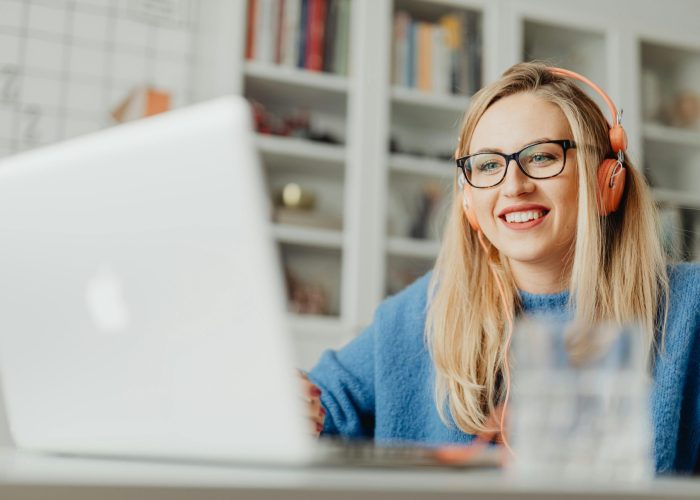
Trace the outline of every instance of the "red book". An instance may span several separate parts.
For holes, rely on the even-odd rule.
[[[306,57],[306,68],[315,71],[321,71],[323,68],[323,56],[327,0],[309,0],[309,10],[308,39]]]
[[[247,27],[246,44],[245,55],[246,59],[254,59],[254,45],[255,35],[254,31],[256,22],[255,21],[256,0],[248,0],[247,17]]]

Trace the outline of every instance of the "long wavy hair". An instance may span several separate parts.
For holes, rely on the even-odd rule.
[[[668,302],[668,280],[665,264],[665,255],[660,242],[656,209],[648,186],[643,176],[626,157],[627,178],[619,211],[602,218],[597,211],[597,167],[604,158],[614,158],[608,135],[609,126],[600,109],[571,79],[553,74],[544,63],[518,63],[506,71],[501,78],[480,90],[473,98],[462,122],[457,157],[467,154],[475,127],[486,110],[499,99],[522,92],[527,92],[558,106],[566,117],[576,143],[587,146],[575,149],[578,167],[578,211],[575,241],[569,253],[570,258],[569,299],[576,320],[588,325],[598,321],[612,321],[620,324],[634,322],[642,327],[647,353],[651,353],[659,332],[663,336],[665,320],[658,322],[659,305]],[[487,252],[480,246],[477,236],[470,228],[462,207],[462,193],[455,175],[452,200],[439,253],[429,288],[429,300],[426,330],[427,342],[435,368],[435,398],[441,418],[447,423],[446,409],[456,425],[466,433],[472,434],[488,430],[486,422],[505,393],[498,377],[503,373],[505,357],[506,316],[496,283],[488,264],[492,263],[504,286],[507,306],[514,315],[520,310],[519,295],[506,258],[492,245]]]

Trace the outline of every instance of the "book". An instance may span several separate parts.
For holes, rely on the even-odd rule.
[[[432,38],[432,51],[431,56],[432,66],[431,70],[432,84],[432,91],[436,94],[450,94],[449,78],[450,74],[450,65],[449,50],[445,42],[446,32],[440,24],[434,24],[431,26]]]
[[[313,71],[321,71],[323,68],[323,54],[325,27],[327,0],[309,0],[309,18],[307,40],[306,68]]]
[[[351,7],[350,0],[338,0],[338,17],[337,32],[334,55],[334,65],[333,72],[340,75],[347,75],[350,71],[350,57],[349,53],[350,47],[349,39],[350,33],[350,29]]]
[[[281,40],[281,63],[287,66],[293,67],[297,65],[299,45],[299,41],[301,30],[300,20],[301,8],[301,0],[284,0]]]
[[[440,18],[440,23],[445,33],[445,44],[447,52],[447,57],[449,61],[449,67],[447,76],[448,80],[449,93],[459,93],[460,84],[459,80],[460,48],[462,44],[462,34],[463,30],[462,25],[463,20],[461,16],[454,14],[449,14]]]
[[[408,41],[411,19],[408,13],[404,11],[397,11],[394,18],[393,43],[393,54],[392,81],[393,85],[408,86],[407,70],[408,60]]]
[[[301,0],[300,18],[298,44],[298,53],[297,66],[300,68],[304,68],[306,64],[306,51],[309,15],[308,16],[309,8],[309,4],[310,0]]]
[[[256,14],[256,0],[248,0],[247,11],[247,23],[246,42],[245,57],[250,60],[254,58],[254,49]]]
[[[264,63],[272,63],[274,59],[274,47],[272,39],[273,5],[276,0],[256,0],[255,23],[255,27],[254,52],[255,60]]]
[[[274,0],[277,5],[276,19],[274,19],[274,44],[275,48],[274,53],[274,60],[276,64],[281,64],[282,60],[282,48],[284,40],[283,37],[283,24],[285,0]]]
[[[323,60],[323,71],[332,73],[334,64],[335,45],[337,42],[338,3],[338,0],[328,0],[325,25],[326,25],[324,41]]]
[[[473,94],[480,89],[482,82],[482,43],[481,24],[479,16],[475,13],[469,13],[468,16],[470,39],[469,38],[470,67],[469,94]]]
[[[407,44],[408,48],[407,52],[406,83],[409,88],[415,88],[417,85],[417,80],[416,76],[417,70],[417,22],[412,19],[408,26],[407,35]]]
[[[417,88],[428,93],[432,90],[432,27],[431,23],[423,22],[418,22],[417,33]]]

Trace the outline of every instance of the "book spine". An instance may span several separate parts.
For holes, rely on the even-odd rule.
[[[298,58],[298,48],[300,28],[299,20],[301,7],[300,0],[285,0],[284,9],[283,31],[282,54],[282,64],[292,67],[296,66]]]
[[[323,71],[328,72],[333,72],[334,63],[335,45],[337,42],[338,0],[328,0],[326,19],[325,26],[326,24],[325,34],[323,56]]]
[[[417,64],[417,21],[411,20],[409,24],[407,36],[408,45],[407,58],[407,71],[406,76],[407,86],[410,88],[415,88],[417,84],[416,82]]]
[[[432,72],[432,32],[430,23],[422,22],[418,22],[418,38],[417,36],[418,45],[417,49],[418,55],[418,73],[417,71],[418,88],[423,91],[430,92],[432,88],[431,76]]]
[[[250,60],[254,58],[254,54],[255,50],[254,45],[255,36],[256,10],[256,0],[248,0],[247,11],[247,24],[246,41],[245,58]]]
[[[283,28],[285,0],[275,0],[277,7],[275,22],[275,64],[281,64],[283,55],[282,50],[284,40],[283,35]]]
[[[394,21],[393,44],[393,55],[392,84],[400,86],[407,86],[406,72],[408,43],[408,30],[410,23],[410,17],[405,11],[398,11],[395,16]]]
[[[461,37],[462,31],[459,16],[451,14],[441,17],[440,23],[445,33],[445,47],[446,53],[445,57],[446,71],[446,77],[447,79],[445,87],[448,93],[459,93],[458,71],[459,65],[459,51],[461,43]]]
[[[308,24],[309,0],[301,0],[300,27],[299,35],[298,54],[297,66],[301,68],[305,67]]]
[[[444,32],[441,26],[434,23],[431,27],[431,60],[432,64],[431,69],[431,75],[432,91],[437,94],[444,94],[444,83],[446,80],[446,72],[444,62],[445,47],[444,42]]]
[[[458,79],[459,93],[462,94],[469,95],[471,86],[470,81],[470,70],[471,64],[470,60],[471,54],[469,48],[469,39],[470,41],[469,28],[466,13],[460,13],[460,23],[462,30],[461,44],[459,51],[459,62]]]
[[[323,52],[325,27],[324,25],[326,9],[326,0],[310,0],[310,13],[309,32],[307,52],[306,68],[313,71],[321,71],[323,67]]]
[[[349,71],[349,44],[351,8],[350,4],[350,0],[339,0],[338,23],[338,34],[336,42],[334,73],[341,75],[347,75]]]
[[[479,18],[475,13],[469,14],[470,22],[470,29],[471,39],[470,43],[471,77],[470,94],[477,92],[480,88],[482,84],[482,43],[481,24]]]
[[[256,5],[256,20],[255,29],[256,33],[255,42],[255,60],[265,63],[271,63],[273,60],[273,51],[271,25],[272,5],[271,0],[257,0]]]

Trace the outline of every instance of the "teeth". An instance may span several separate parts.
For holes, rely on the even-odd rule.
[[[512,212],[505,215],[506,221],[510,223],[515,222],[521,223],[536,219],[537,219],[543,216],[543,211],[526,211],[524,212]]]

